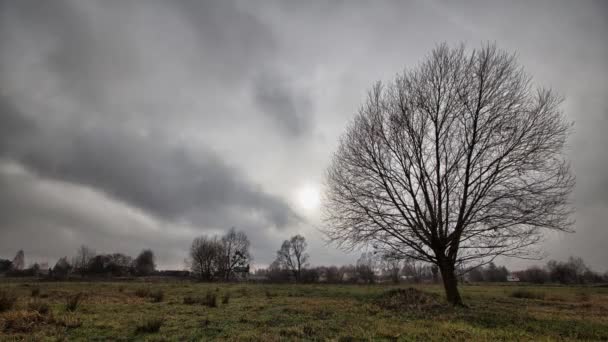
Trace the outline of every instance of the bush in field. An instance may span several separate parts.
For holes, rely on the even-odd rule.
[[[162,302],[164,298],[164,293],[163,291],[159,289],[159,290],[151,292],[150,295],[150,297],[154,303]]]
[[[149,296],[150,292],[150,290],[146,288],[137,288],[134,293],[137,297],[144,298]]]
[[[48,303],[37,300],[33,300],[28,303],[28,309],[32,311],[35,311],[43,315],[44,315],[50,312],[50,307]]]
[[[439,306],[439,302],[437,295],[418,290],[411,287],[406,289],[396,289],[390,290],[381,295],[376,301],[379,306],[385,309],[394,310],[412,309],[419,310],[427,309]]]
[[[145,321],[137,326],[135,332],[136,334],[143,333],[157,333],[160,329],[164,323],[164,319],[160,318],[153,318]]]
[[[83,297],[83,293],[77,293],[77,294],[70,296],[66,299],[66,302],[65,307],[66,311],[72,312],[76,310],[80,304]]]
[[[204,305],[205,305],[209,307],[217,307],[217,296],[215,293],[207,292],[207,293],[202,303]]]
[[[0,291],[0,312],[8,311],[9,310],[13,308],[17,298],[13,293],[7,291],[1,290]]]
[[[222,304],[228,304],[230,299],[230,293],[225,293],[222,297]]]
[[[38,325],[45,322],[45,317],[39,313],[34,311],[20,310],[9,312],[3,315],[3,324],[2,332],[11,333],[29,333]]]
[[[540,292],[531,291],[526,289],[517,289],[511,293],[511,297],[515,298],[532,299],[544,299],[544,293]]]
[[[190,296],[187,296],[183,298],[183,304],[190,305],[196,304],[198,301],[197,299]]]
[[[40,294],[40,288],[38,287],[34,287],[33,289],[32,287],[31,293],[31,297],[38,297]]]

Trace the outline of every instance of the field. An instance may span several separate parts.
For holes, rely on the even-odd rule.
[[[41,282],[0,282],[0,296],[16,298],[13,306],[0,313],[0,340],[147,340],[151,341],[216,340],[271,341],[290,340],[379,341],[440,340],[608,340],[608,287],[576,287],[508,285],[479,286],[473,285],[462,286],[461,291],[468,308],[452,308],[444,305],[440,287],[433,285],[416,286],[420,290],[394,291],[398,287],[385,285],[283,285],[165,282]],[[398,288],[407,289],[409,285],[402,285]],[[421,296],[408,297],[407,293]]]

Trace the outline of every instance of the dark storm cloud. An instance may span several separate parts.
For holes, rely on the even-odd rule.
[[[45,132],[31,130],[7,136],[16,147],[6,152],[5,157],[18,161],[44,178],[50,178],[90,186],[101,190],[133,205],[169,219],[176,219],[193,214],[203,219],[199,223],[218,225],[235,211],[252,211],[258,213],[276,227],[283,228],[298,217],[280,198],[270,195],[248,182],[247,177],[224,162],[219,156],[207,150],[188,151],[180,147],[172,147],[159,136],[142,137],[117,127],[97,127],[83,131],[76,127],[57,127],[52,131],[48,125]]]
[[[277,123],[279,128],[283,130],[288,134],[299,136],[310,132],[312,123],[311,110],[311,104],[309,98],[302,92],[295,92],[287,80],[281,79],[272,73],[264,73],[255,79],[253,86],[254,99],[263,112]]]
[[[216,233],[235,225],[249,234],[257,263],[270,263],[281,241],[298,231],[308,237],[315,264],[352,262],[351,258],[322,245],[320,234],[301,220],[302,215],[314,222],[318,217],[288,204],[303,183],[318,184],[337,140],[374,81],[390,79],[405,67],[414,67],[439,42],[476,47],[483,41],[496,42],[499,47],[518,53],[520,61],[541,85],[550,86],[565,96],[564,112],[576,125],[567,152],[578,180],[573,202],[576,207],[577,233],[550,239],[542,246],[556,259],[578,254],[600,269],[605,268],[608,212],[608,154],[601,149],[608,144],[607,62],[608,58],[606,3],[601,1],[465,2],[423,1],[325,2],[154,0],[115,1],[61,0],[56,1],[0,0],[0,257],[14,253],[15,244],[53,260],[84,242],[101,251],[116,249],[133,253],[149,245],[159,252],[161,266],[180,264],[191,238],[203,232]],[[46,241],[57,240],[55,248]]]
[[[24,2],[1,2],[0,65],[2,86],[0,90],[0,161],[25,167],[27,178],[3,175],[2,209],[2,236],[13,241],[28,241],[26,248],[39,250],[39,255],[56,256],[67,251],[57,246],[53,254],[48,246],[41,252],[39,247],[44,239],[27,239],[37,231],[43,236],[61,231],[72,237],[71,243],[86,243],[108,249],[132,226],[124,222],[107,220],[100,215],[66,205],[62,207],[40,202],[48,192],[68,191],[75,201],[87,191],[101,192],[90,207],[123,206],[140,210],[154,222],[143,225],[160,227],[161,231],[141,238],[162,253],[183,251],[192,237],[205,231],[216,231],[235,226],[248,232],[258,246],[266,246],[267,231],[300,225],[301,219],[282,198],[266,191],[245,173],[204,142],[184,143],[173,123],[189,119],[184,107],[174,104],[176,93],[167,93],[179,86],[200,90],[200,100],[214,101],[213,95],[204,95],[207,89],[223,89],[248,80],[257,65],[273,56],[272,38],[261,23],[238,9],[232,2],[150,2],[146,11],[138,11],[134,3],[57,1],[52,3]],[[177,233],[170,227],[183,223],[193,227],[186,237],[180,237],[181,244],[159,243],[164,240],[171,241]],[[140,35],[133,32],[143,28],[152,31],[160,25],[167,35],[151,42],[147,32]],[[40,187],[31,184],[55,184],[40,194]],[[211,113],[201,112],[194,119],[210,117]],[[22,84],[30,89],[29,93],[20,90]],[[124,239],[134,244],[138,237]]]

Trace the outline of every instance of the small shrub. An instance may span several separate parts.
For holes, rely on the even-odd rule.
[[[10,312],[3,315],[3,320],[4,322],[2,331],[6,332],[21,333],[29,333],[39,324],[44,322],[44,317],[37,312],[33,311],[20,310]]]
[[[137,326],[136,329],[135,333],[137,334],[142,333],[157,333],[160,329],[164,323],[164,319],[160,318],[153,318],[145,321]]]
[[[190,296],[187,296],[183,298],[183,304],[190,305],[196,304],[198,301],[198,300]]]
[[[222,304],[229,304],[230,297],[230,293],[225,293],[222,297]]]
[[[377,299],[376,304],[384,309],[395,310],[411,309],[420,310],[427,309],[439,306],[439,302],[437,296],[434,294],[424,292],[411,287],[406,289],[394,289],[386,292]]]
[[[201,321],[201,326],[202,328],[206,328],[210,325],[210,321],[208,317],[205,318],[205,319]]]
[[[149,295],[152,300],[152,302],[157,303],[162,302],[164,298],[164,293],[162,290],[158,290],[150,293],[150,295]]]
[[[39,287],[35,287],[31,289],[31,297],[38,297],[40,294],[40,289]]]
[[[217,296],[215,293],[207,292],[207,293],[202,303],[204,305],[205,305],[209,307],[217,307]]]
[[[587,292],[578,292],[577,295],[580,301],[586,302],[590,301],[591,297],[589,293]]]
[[[142,298],[148,297],[150,293],[150,290],[147,288],[139,288],[134,291],[135,296]]]
[[[0,290],[0,312],[7,311],[13,308],[17,298],[13,293],[6,291]]]
[[[122,286],[122,285],[118,287],[118,291],[121,293],[123,293],[125,288],[125,286]]]
[[[28,304],[28,309],[32,311],[35,311],[43,315],[45,315],[50,312],[50,307],[48,303],[37,300],[33,300],[35,301],[30,301]]]
[[[69,329],[81,327],[82,323],[78,317],[71,314],[66,314],[68,315],[63,314],[65,315],[59,315],[54,317],[52,322],[57,325]]]
[[[65,307],[66,311],[72,312],[76,310],[80,304],[81,300],[83,296],[83,293],[77,293],[77,294],[70,296],[66,299],[66,303]]]
[[[511,297],[515,298],[532,299],[544,299],[544,293],[540,292],[531,291],[526,289],[517,289],[511,293]]]
[[[270,291],[267,289],[266,288],[265,293],[266,297],[269,299],[275,297],[275,294],[274,294]]]
[[[307,325],[303,327],[303,332],[307,337],[311,337],[315,335],[315,331],[314,328],[309,325]]]

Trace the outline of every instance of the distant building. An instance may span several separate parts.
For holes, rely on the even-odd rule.
[[[520,279],[517,275],[513,274],[509,274],[508,276],[507,274],[507,281],[510,282],[519,282],[520,280]]]

